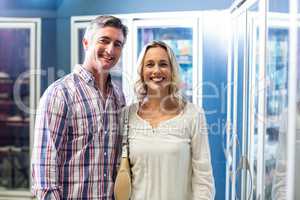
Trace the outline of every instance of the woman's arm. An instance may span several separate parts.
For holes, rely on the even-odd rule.
[[[215,190],[213,174],[211,162],[210,151],[208,140],[208,134],[205,116],[203,111],[199,111],[195,119],[194,124],[195,122],[194,129],[192,135],[191,148],[192,146],[192,200],[209,200],[214,199],[215,194]]]

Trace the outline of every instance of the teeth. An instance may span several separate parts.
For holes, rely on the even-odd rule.
[[[112,60],[114,58],[110,57],[105,57],[106,60]]]
[[[107,58],[102,58],[107,62],[112,62],[113,58],[109,58],[105,57]]]
[[[102,58],[106,60],[113,60],[113,57],[111,56],[104,56],[99,54],[98,57],[98,58]]]
[[[154,80],[152,81],[159,82],[161,81],[165,78],[161,77],[155,77],[151,79]]]

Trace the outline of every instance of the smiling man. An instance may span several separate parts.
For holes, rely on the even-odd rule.
[[[82,42],[85,50],[84,64],[75,66],[73,72],[50,85],[41,98],[35,123],[34,146],[32,153],[32,172],[33,184],[32,189],[34,194],[38,199],[71,200],[90,200],[94,199],[101,200],[113,200],[113,186],[117,171],[118,158],[121,152],[121,135],[119,131],[119,113],[125,102],[123,94],[111,81],[110,70],[119,60],[127,35],[127,28],[118,18],[111,16],[100,16],[90,22]]]

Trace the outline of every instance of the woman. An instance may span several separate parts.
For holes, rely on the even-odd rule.
[[[212,171],[205,118],[203,111],[196,106],[184,100],[179,94],[179,69],[173,52],[165,43],[158,41],[153,41],[144,47],[139,59],[138,66],[139,79],[136,84],[136,91],[139,102],[124,109],[123,115],[129,111],[129,131],[128,135],[129,141],[129,155],[132,173],[132,191],[131,200],[201,200],[214,198],[214,181]]]

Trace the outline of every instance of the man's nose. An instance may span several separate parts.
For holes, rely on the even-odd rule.
[[[113,54],[114,50],[114,46],[113,42],[109,42],[111,43],[107,44],[106,48],[106,52],[109,54]]]

